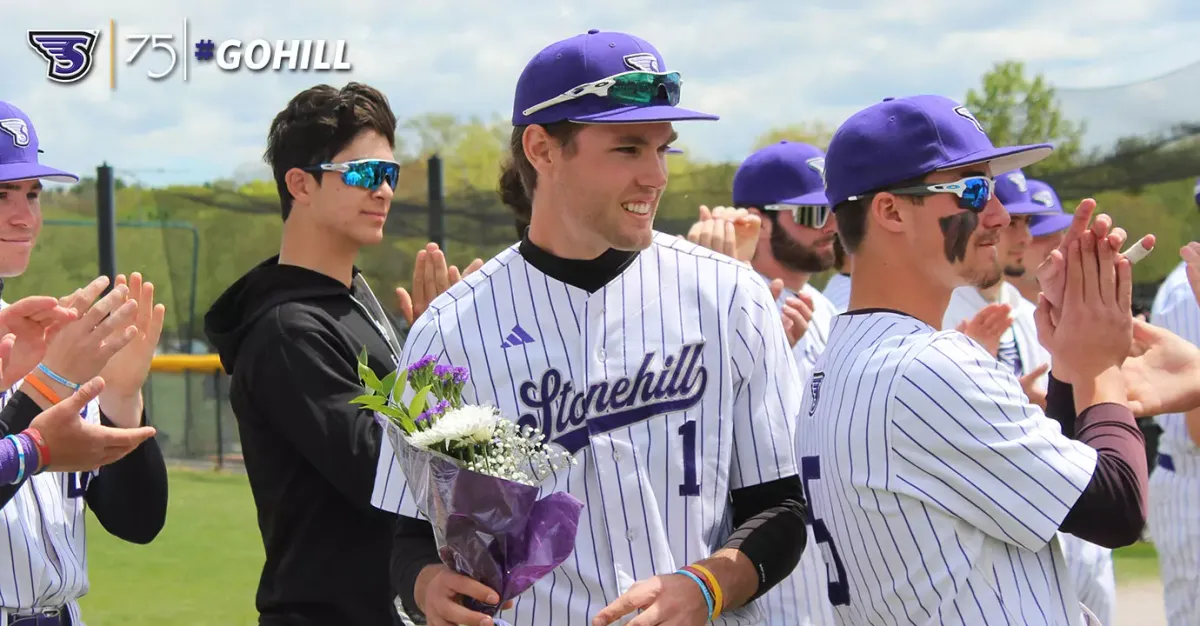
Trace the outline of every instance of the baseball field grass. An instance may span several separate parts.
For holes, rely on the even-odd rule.
[[[124,626],[253,626],[256,622],[254,595],[263,557],[250,490],[245,475],[181,469],[170,470],[170,495],[167,525],[153,544],[142,546],[125,543],[107,534],[89,515],[89,564],[92,591],[81,601],[85,622],[90,626],[117,624]],[[1137,544],[1115,552],[1115,573],[1119,588],[1137,588],[1158,582],[1157,556],[1150,544]]]

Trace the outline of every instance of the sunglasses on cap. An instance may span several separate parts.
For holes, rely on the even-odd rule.
[[[831,207],[827,205],[804,205],[782,204],[770,204],[763,207],[763,211],[790,211],[796,224],[816,229],[822,228],[826,223],[831,212]]]
[[[339,163],[327,163],[301,168],[309,172],[337,172],[341,174],[341,179],[344,184],[369,190],[375,190],[385,182],[394,190],[398,181],[400,165],[393,161],[374,159],[364,159]]]
[[[958,207],[967,210],[978,213],[984,210],[994,195],[995,183],[992,178],[984,176],[970,176],[954,182],[883,190],[896,195],[927,196],[939,193],[948,193],[958,196]]]
[[[590,95],[602,97],[619,104],[630,105],[647,105],[664,99],[671,107],[679,104],[681,79],[679,72],[658,73],[641,71],[631,71],[614,75],[598,81],[582,84],[560,95],[525,109],[522,114],[527,116],[555,105]]]

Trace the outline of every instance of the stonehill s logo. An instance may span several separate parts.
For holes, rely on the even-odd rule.
[[[93,65],[93,52],[99,36],[99,31],[77,30],[29,30],[27,34],[28,43],[47,63],[47,77],[52,81],[66,84],[76,82],[87,76]]]

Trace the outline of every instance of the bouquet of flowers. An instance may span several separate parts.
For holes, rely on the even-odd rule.
[[[576,461],[570,454],[548,450],[531,428],[521,429],[492,406],[464,405],[461,394],[470,374],[465,368],[438,364],[435,356],[425,356],[404,370],[393,371],[381,381],[367,365],[365,351],[360,355],[358,372],[366,392],[351,402],[376,412],[395,451],[418,509],[432,523],[441,561],[452,570],[487,585],[501,596],[498,605],[484,605],[468,599],[467,607],[493,617],[501,605],[516,597],[561,564],[572,552],[583,504],[570,494],[559,492],[540,499],[537,484],[552,472]],[[409,402],[402,402],[407,387],[415,391]]]

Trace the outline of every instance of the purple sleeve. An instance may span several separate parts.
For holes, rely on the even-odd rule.
[[[1103,402],[1085,409],[1072,426],[1077,439],[1098,451],[1097,462],[1092,478],[1061,524],[1059,530],[1104,547],[1116,548],[1132,544],[1139,540],[1146,521],[1148,472],[1142,432],[1137,426],[1133,414],[1126,406]]]

